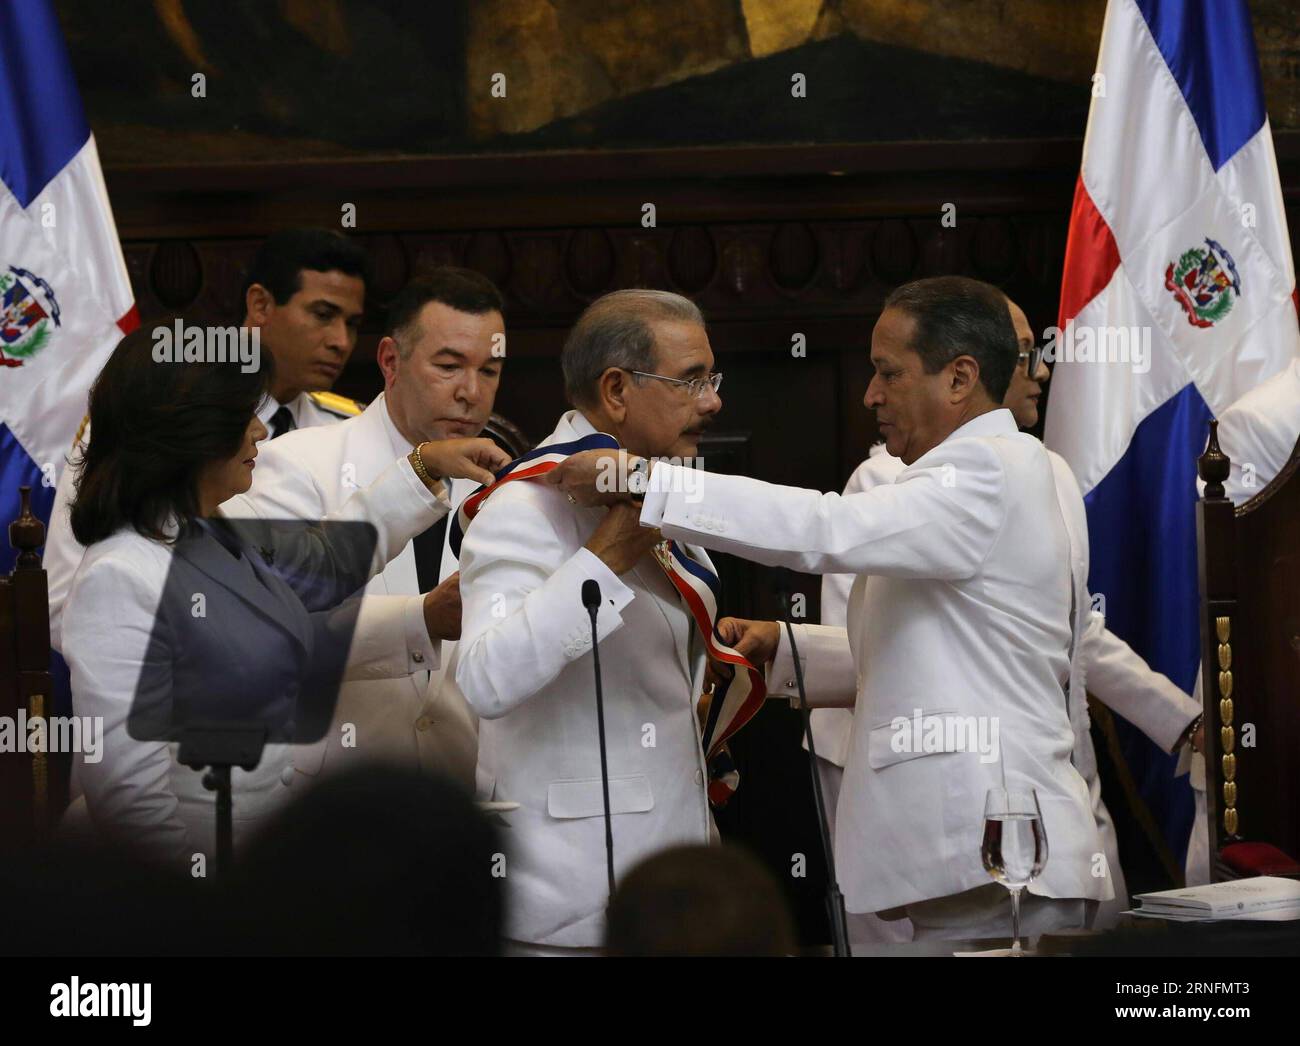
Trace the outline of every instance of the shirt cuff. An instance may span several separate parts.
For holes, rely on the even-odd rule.
[[[798,708],[800,704],[800,697],[793,656],[786,630],[782,626],[777,649],[772,661],[767,667],[766,676],[767,691],[770,698],[781,697],[788,699],[792,707]],[[806,677],[806,658],[801,648],[800,667]],[[795,624],[794,628],[798,629],[802,626]]]
[[[669,492],[674,489],[675,478],[671,471],[678,467],[658,460],[653,465],[649,480],[649,484],[644,498],[640,518],[640,524],[645,527],[657,527],[661,526],[668,502]]]
[[[441,508],[445,514],[451,511],[451,505],[448,494],[449,483],[442,479],[435,481],[435,485],[439,488],[437,493],[431,490],[417,474],[408,455],[399,460],[401,465],[400,471],[410,485],[417,491],[428,505],[433,508]]]
[[[408,673],[413,674],[419,671],[432,671],[440,666],[440,642],[433,640],[429,635],[424,614],[424,595],[410,597],[408,601],[404,614],[408,664]]]
[[[600,587],[602,611],[611,610],[618,614],[635,598],[635,592],[598,556],[583,545],[571,558],[572,569],[587,573],[589,578],[596,581]]]

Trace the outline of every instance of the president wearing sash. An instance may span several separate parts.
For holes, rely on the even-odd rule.
[[[653,462],[640,520],[672,537],[807,572],[857,574],[846,609],[852,660],[836,690],[856,710],[836,818],[835,856],[848,911],[909,916],[917,938],[964,938],[1006,934],[1010,897],[982,868],[980,851],[985,794],[999,783],[1036,789],[1050,848],[1049,860],[1023,901],[1028,935],[1084,924],[1094,904],[1113,897],[1086,783],[1070,760],[1075,741],[1067,701],[1073,628],[1070,548],[1047,451],[1001,406],[1017,359],[1017,339],[1002,292],[978,281],[946,276],[905,285],[890,296],[871,338],[874,373],[864,403],[876,411],[888,449],[906,465],[894,482],[846,496],[766,484],[744,477],[697,473],[694,501],[683,495],[679,466]],[[630,470],[635,463],[604,450],[571,456],[547,480],[583,504],[615,502],[618,496],[601,490],[600,473]],[[983,747],[945,727],[940,744],[919,746],[908,737],[914,723],[961,721],[998,731],[997,747]],[[845,632],[826,628],[828,642],[842,646]],[[775,653],[747,648],[758,662]],[[813,643],[800,654],[817,660]]]
[[[697,711],[709,648],[699,625],[716,581],[707,554],[694,546],[668,546],[657,531],[640,527],[636,507],[580,507],[539,478],[566,456],[589,446],[623,446],[641,456],[691,457],[721,404],[709,341],[699,310],[685,298],[661,291],[627,290],[606,295],[583,312],[562,353],[567,396],[576,408],[562,416],[554,432],[482,496],[471,497],[452,530],[466,523],[460,554],[463,635],[452,662],[460,689],[480,719],[479,777],[492,783],[491,799],[520,804],[501,815],[506,828],[507,936],[531,953],[597,948],[603,941],[607,893],[605,835],[590,621],[580,593],[585,580],[595,579],[602,593],[598,618],[616,875],[664,847],[716,840],[709,799],[711,782],[725,790],[727,776],[706,758]],[[749,686],[742,670],[732,686]]]

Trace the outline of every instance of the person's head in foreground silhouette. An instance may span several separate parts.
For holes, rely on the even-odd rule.
[[[614,956],[780,956],[792,954],[796,946],[793,922],[778,883],[748,851],[732,846],[688,846],[669,849],[647,859],[632,869],[619,884],[610,907],[607,935],[607,951]]]
[[[496,830],[462,790],[448,780],[371,765],[322,782],[270,823],[239,860],[238,920],[251,922],[240,950],[257,954],[344,955],[489,955],[500,952],[503,880],[494,874],[501,850]]]

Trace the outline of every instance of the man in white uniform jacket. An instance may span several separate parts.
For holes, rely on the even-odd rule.
[[[361,412],[354,400],[328,392],[341,373],[354,348],[364,306],[368,260],[362,248],[336,231],[317,229],[289,229],[268,237],[257,251],[245,277],[243,326],[258,331],[261,351],[269,351],[275,360],[275,382],[257,414],[272,441],[285,432],[333,424]],[[48,580],[52,648],[62,652],[62,611],[75,574],[86,551],[76,540],[68,520],[79,470],[71,465],[60,469],[42,561]],[[85,423],[71,446],[74,465],[91,436]]]
[[[655,462],[640,521],[669,535],[766,563],[814,573],[856,573],[848,609],[848,635],[856,668],[856,713],[837,813],[836,861],[849,912],[906,912],[919,938],[1006,934],[1010,898],[984,871],[980,854],[986,793],[1000,784],[1036,789],[1052,854],[1024,905],[1026,933],[1084,924],[1087,904],[1112,898],[1110,878],[1092,874],[1101,846],[1085,781],[1070,760],[1075,741],[1066,702],[1072,637],[1070,554],[1049,458],[1039,441],[1018,431],[1011,413],[1000,406],[1016,363],[1017,343],[1002,292],[972,279],[945,277],[908,284],[891,295],[872,335],[873,378],[864,401],[876,410],[889,449],[908,465],[895,482],[849,498],[704,472],[695,500],[687,500],[683,469]],[[968,733],[944,729],[942,751],[915,751],[911,744],[913,717],[965,718],[997,732],[1000,763],[989,746],[973,752]],[[552,473],[552,482],[587,503],[611,500],[596,488],[610,452],[590,452]],[[843,646],[844,630],[824,628],[828,652]]]
[[[1119,913],[1129,906],[1113,822],[1102,798],[1087,704],[1087,692],[1137,726],[1168,753],[1188,741],[1188,729],[1200,714],[1200,705],[1165,676],[1152,670],[1125,642],[1106,629],[1102,612],[1092,608],[1087,589],[1089,539],[1083,501],[1075,478],[1063,458],[1049,450],[1075,567],[1076,605],[1087,608],[1080,620],[1071,667],[1070,710],[1075,732],[1074,763],[1087,782],[1116,896],[1099,909],[1093,928],[1112,926]],[[1037,425],[1042,387],[1051,372],[1035,351],[1033,331],[1023,310],[1008,299],[1009,309],[1021,351],[1003,406],[1010,410],[1021,430]],[[838,794],[852,726],[850,709],[818,708],[811,715],[820,772],[828,805]],[[854,472],[843,491],[846,495],[894,481],[906,466],[879,443]],[[844,623],[853,575],[831,574],[822,579],[821,624],[838,625]],[[786,636],[782,633],[770,671],[770,689],[795,697],[793,662]],[[811,664],[800,657],[806,688],[834,676],[834,667],[823,662]],[[857,922],[862,933],[890,936],[899,924],[875,926]],[[718,626],[726,639],[731,631],[726,621]],[[802,655],[802,626],[795,625]]]
[[[590,622],[580,594],[584,580],[595,579],[603,596],[598,617],[616,874],[624,872],[645,856],[677,844],[706,843],[715,837],[695,709],[706,669],[703,647],[688,611],[650,552],[660,536],[640,526],[631,507],[581,508],[539,481],[517,481],[503,485],[488,498],[467,531],[460,556],[464,632],[455,654],[457,682],[480,718],[480,774],[495,785],[491,798],[520,804],[505,814],[507,935],[530,953],[597,948],[603,941],[608,896],[604,820]],[[567,396],[578,408],[565,414],[543,444],[567,443],[601,430],[644,455],[694,456],[702,433],[721,406],[708,338],[699,310],[685,298],[662,291],[632,290],[609,293],[586,309],[570,334],[562,355]],[[707,566],[703,550],[688,550]]]
[[[222,507],[229,517],[316,519],[335,510],[420,442],[478,436],[491,413],[503,365],[504,326],[500,293],[486,277],[466,269],[443,266],[411,281],[391,302],[386,333],[376,351],[386,390],[359,416],[327,429],[289,434],[263,447],[250,491]],[[346,682],[341,689],[333,723],[324,741],[295,753],[293,767],[312,776],[338,773],[356,762],[376,760],[406,769],[448,775],[472,790],[477,749],[476,720],[451,680],[444,686],[444,669],[460,630],[460,599],[456,559],[447,546],[445,518],[429,533],[408,544],[367,586],[367,604],[400,601],[405,610],[391,615],[407,638],[409,676]],[[449,499],[454,507],[476,486],[468,480],[453,481]]]

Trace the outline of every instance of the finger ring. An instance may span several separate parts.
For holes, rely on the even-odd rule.
[[[570,493],[566,493],[566,497],[570,503],[576,505],[578,500]]]

